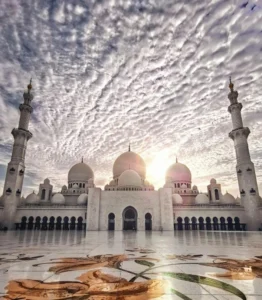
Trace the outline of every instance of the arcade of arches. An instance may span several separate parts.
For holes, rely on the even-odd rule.
[[[184,220],[180,217],[177,218],[177,223],[174,224],[174,230],[219,230],[223,231],[226,230],[245,231],[246,229],[246,224],[240,223],[240,219],[236,216],[233,220],[231,217],[226,218],[222,217],[219,220],[217,217],[213,217],[213,220],[209,217],[204,218],[199,216],[198,220],[195,216],[190,219],[189,217],[185,217]]]
[[[209,217],[204,218],[202,217],[197,218],[195,217],[190,218],[186,217],[183,219],[179,216],[176,223],[174,223],[174,230],[219,230],[223,231],[225,230],[246,231],[246,224],[240,223],[240,219],[236,216],[234,219],[230,217],[226,218],[222,217],[219,219],[216,217],[211,218]],[[70,218],[66,216],[65,218],[59,217],[56,218],[52,216],[50,218],[46,217],[41,218],[39,216],[35,218],[31,216],[28,218],[24,216],[21,218],[21,222],[16,224],[16,229],[25,230],[86,230],[86,223],[83,223],[83,218],[81,217],[76,218],[74,216]],[[123,212],[123,230],[137,230],[137,212],[135,208],[128,206]],[[150,213],[146,213],[144,217],[145,226],[145,230],[152,230],[152,216]],[[115,214],[111,212],[108,216],[108,230],[115,230]]]
[[[76,218],[74,216],[70,218],[66,216],[66,217],[62,218],[60,216],[56,218],[52,216],[50,218],[46,217],[46,216],[42,218],[38,216],[38,217],[34,218],[32,216],[28,218],[24,216],[21,220],[21,223],[16,223],[16,229],[25,230],[79,230],[84,230],[86,229],[86,225],[87,224],[83,223],[83,218],[81,217]]]

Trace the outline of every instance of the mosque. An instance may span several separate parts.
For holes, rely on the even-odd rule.
[[[9,229],[32,230],[85,230],[89,231],[106,230],[151,230],[155,231],[172,230],[259,230],[261,226],[262,208],[262,200],[259,194],[254,165],[251,161],[247,139],[250,132],[249,128],[243,126],[241,112],[242,104],[238,102],[238,94],[230,80],[230,92],[228,96],[230,103],[228,110],[231,115],[233,128],[229,135],[234,142],[237,163],[236,168],[236,174],[239,186],[240,197],[235,198],[227,192],[223,194],[221,185],[212,177],[205,193],[200,193],[196,185],[192,185],[192,178],[190,170],[187,166],[177,161],[169,167],[166,172],[165,185],[156,191],[153,185],[148,182],[146,176],[146,165],[142,157],[130,149],[117,157],[113,165],[113,179],[102,189],[95,186],[95,172],[83,160],[71,167],[68,173],[68,181],[59,192],[54,192],[53,187],[48,178],[41,183],[37,192],[33,192],[25,198],[21,196],[25,172],[25,160],[27,143],[33,134],[28,130],[31,113],[33,112],[32,103],[33,97],[31,81],[23,96],[24,102],[19,106],[20,114],[19,127],[12,130],[14,141],[11,159],[8,165],[3,193],[0,199],[0,225]]]

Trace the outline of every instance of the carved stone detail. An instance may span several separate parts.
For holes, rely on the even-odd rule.
[[[228,108],[228,112],[232,113],[232,111],[237,110],[241,111],[243,106],[242,105],[241,103],[233,103],[235,104],[231,104]]]
[[[30,131],[21,129],[19,128],[14,128],[11,133],[12,133],[13,137],[15,138],[20,135],[21,136],[22,136],[26,137],[27,141],[32,138],[33,135],[32,134]]]
[[[19,107],[20,112],[21,111],[25,110],[29,112],[31,114],[33,112],[33,108],[29,105],[25,104],[20,104]]]
[[[241,136],[245,136],[247,139],[248,135],[249,137],[250,131],[248,127],[243,127],[245,128],[241,128],[231,131],[229,134],[229,136],[233,141],[236,137]]]

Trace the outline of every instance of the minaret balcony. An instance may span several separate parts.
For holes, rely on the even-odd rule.
[[[19,189],[16,191],[16,195],[19,196],[21,195],[21,191]]]
[[[228,107],[228,112],[231,113],[233,112],[231,111],[237,110],[241,111],[242,109],[242,104],[237,102],[233,103]]]
[[[238,175],[241,175],[242,173],[243,172],[239,169],[237,172]]]
[[[30,113],[32,113],[33,109],[29,104],[23,104],[25,103],[21,104],[20,103],[19,110],[21,111],[25,110],[29,112]]]
[[[253,195],[257,194],[256,193],[256,192],[252,187],[250,190],[250,194]]]
[[[12,193],[11,187],[10,189],[9,187],[6,191],[6,194],[9,195]]]
[[[250,173],[252,172],[252,169],[248,167],[246,170],[249,174]]]
[[[241,128],[233,130],[229,133],[229,137],[233,140],[234,140],[239,137],[243,136],[247,138],[248,138],[248,137],[250,133],[250,129],[248,127],[244,127],[242,128]]]
[[[12,174],[16,173],[15,172],[15,167],[14,169],[13,167],[9,169],[9,173]]]
[[[21,176],[24,175],[24,171],[21,169],[19,172],[20,177]]]
[[[27,140],[31,139],[33,135],[32,134],[30,131],[22,129],[23,128],[14,128],[11,133],[12,133],[13,137],[16,138],[18,136],[24,136]]]

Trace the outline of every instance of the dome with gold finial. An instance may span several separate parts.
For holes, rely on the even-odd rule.
[[[113,179],[115,179],[119,177],[123,172],[130,169],[133,170],[138,173],[140,177],[144,180],[146,176],[146,166],[144,161],[141,156],[131,151],[130,147],[130,143],[127,151],[120,155],[115,161],[113,167]]]

